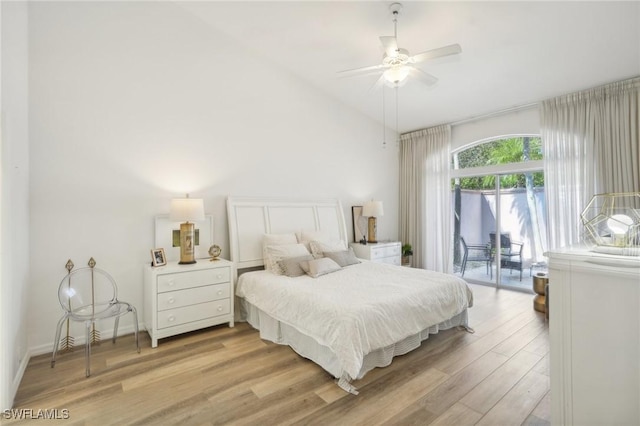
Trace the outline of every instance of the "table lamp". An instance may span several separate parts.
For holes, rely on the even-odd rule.
[[[363,207],[362,215],[368,218],[368,243],[377,243],[376,230],[377,232],[377,217],[380,217],[384,215],[383,208],[383,203],[380,201],[375,201],[371,200],[373,201],[366,202]]]
[[[185,221],[180,224],[180,259],[179,264],[191,264],[196,263],[195,256],[195,221],[201,221],[205,219],[204,210],[203,199],[191,199],[187,193],[186,198],[171,199],[170,220],[178,222]]]

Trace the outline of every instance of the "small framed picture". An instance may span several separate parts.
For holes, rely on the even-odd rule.
[[[152,262],[152,266],[162,266],[167,264],[165,253],[163,248],[156,248],[158,249],[153,249],[151,250]]]

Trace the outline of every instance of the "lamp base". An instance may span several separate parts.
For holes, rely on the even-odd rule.
[[[194,223],[187,222],[180,224],[180,260],[177,264],[192,264],[197,263],[195,259],[195,227]]]
[[[377,225],[376,218],[374,217],[369,217],[368,220],[368,238],[367,242],[370,243],[377,243],[376,234],[377,229]]]

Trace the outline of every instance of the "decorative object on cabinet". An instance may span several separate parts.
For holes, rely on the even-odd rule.
[[[210,262],[211,261],[215,261],[219,260],[219,256],[221,255],[221,248],[217,245],[213,244],[209,249],[208,252],[211,256]]]
[[[547,274],[538,272],[533,278],[533,290],[536,294],[533,299],[533,304],[534,310],[539,312],[546,313],[546,289],[549,282]]]
[[[167,261],[166,260],[166,256],[163,248],[157,248],[151,250],[152,263],[151,263],[153,267],[166,265]]]
[[[362,212],[362,216],[368,217],[368,236],[367,243],[377,243],[377,218],[384,215],[383,204],[381,201],[376,201],[372,200],[364,204]]]
[[[380,242],[372,244],[363,245],[358,243],[350,243],[350,246],[358,258],[370,260],[374,262],[394,264],[400,266],[401,264],[401,243],[396,241],[397,242]]]
[[[155,216],[154,220],[155,224],[155,247],[164,247],[165,255],[166,262],[179,261],[180,257],[180,244],[179,240],[180,226],[180,222],[171,221],[168,214]],[[209,247],[213,244],[213,216],[206,214],[204,220],[195,222],[195,259],[202,259],[210,258],[208,251]]]
[[[170,213],[169,217],[173,221],[184,222],[180,224],[180,259],[179,264],[191,264],[196,263],[195,256],[195,224],[192,222],[204,220],[204,205],[202,199],[194,199],[190,198],[188,193],[185,198],[172,199]]]
[[[358,242],[362,244],[366,244],[366,236],[367,222],[367,218],[362,215],[363,206],[352,206],[352,221],[354,236],[354,242]]]
[[[137,352],[140,352],[138,333],[137,311],[134,306],[117,298],[117,286],[113,277],[103,270],[96,268],[96,261],[92,258],[88,262],[89,266],[72,271],[73,263],[70,259],[66,266],[68,273],[59,284],[58,293],[58,298],[64,314],[57,324],[51,363],[51,367],[54,368],[60,340],[61,329],[65,321],[72,320],[84,323],[86,331],[85,338],[85,376],[90,377],[90,364],[91,346],[100,342],[100,333],[95,327],[95,321],[110,318],[115,318],[112,340],[115,344],[120,317],[130,312],[133,314],[133,322]]]
[[[146,265],[144,270],[145,290],[144,311],[146,328],[152,341],[152,347],[157,347],[159,339],[228,322],[230,327],[234,327],[233,283],[235,276],[235,267],[233,263],[223,259],[213,262],[202,262],[195,264],[185,265],[170,261],[162,268],[156,268]]]
[[[413,253],[412,249],[412,245],[408,243],[406,243],[402,245],[402,265],[405,266],[411,266],[411,262]]]
[[[627,193],[607,193],[594,195],[580,216],[588,239],[596,245],[592,250],[597,252],[620,255],[635,256],[640,255],[640,192],[631,192]]]

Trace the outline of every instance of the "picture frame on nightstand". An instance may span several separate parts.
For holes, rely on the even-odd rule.
[[[163,266],[167,264],[167,261],[164,249],[162,248],[151,249],[152,265],[152,266],[156,267],[159,266]]]

